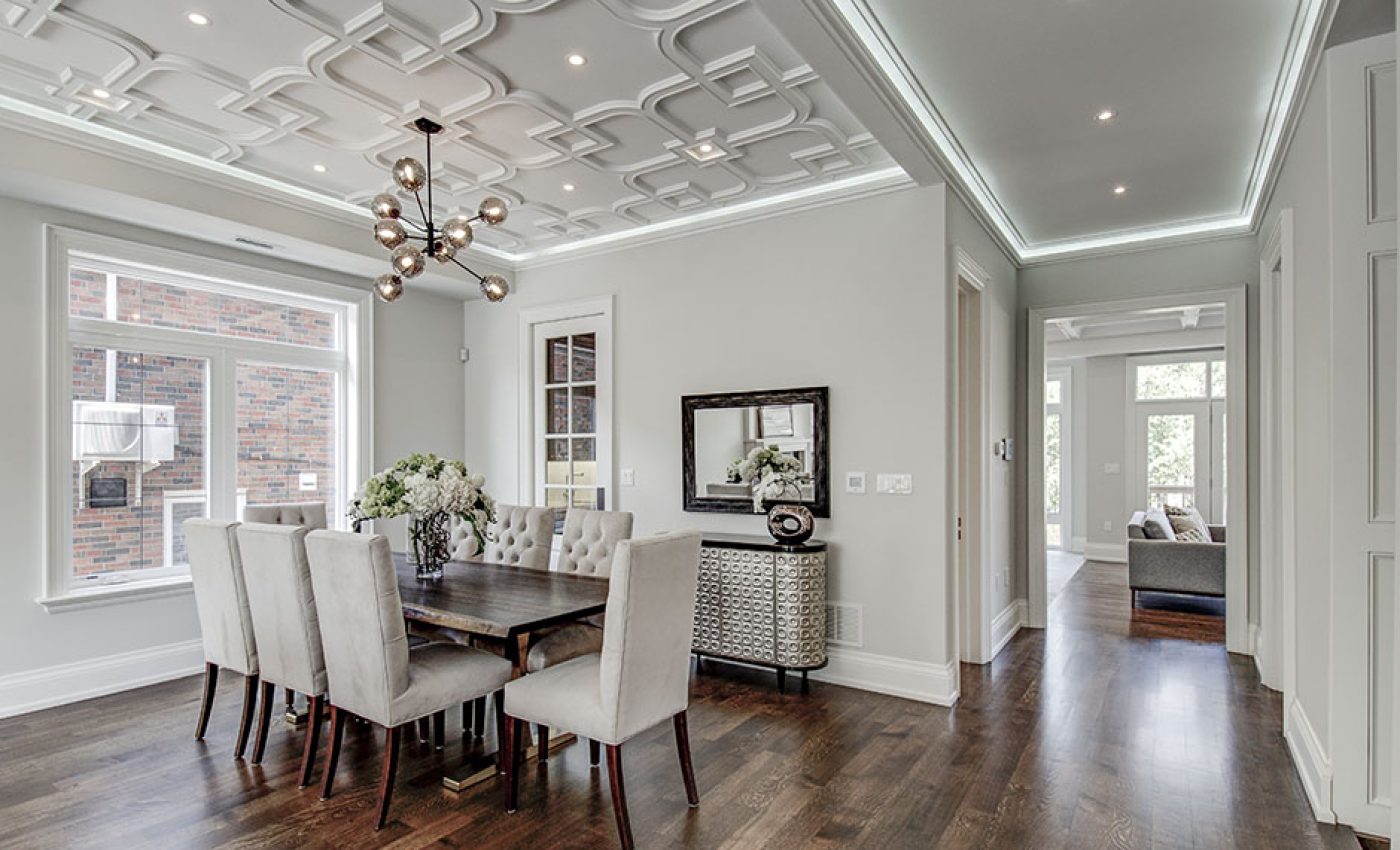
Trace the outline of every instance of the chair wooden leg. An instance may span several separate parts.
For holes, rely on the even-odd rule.
[[[257,701],[257,694],[259,677],[256,673],[245,677],[245,686],[244,701],[239,730],[234,753],[236,759],[241,759],[245,752],[253,721],[253,717]]]
[[[380,789],[375,830],[380,830],[385,825],[391,800],[401,740],[405,726],[398,726],[386,730],[386,750]]]
[[[485,722],[487,698],[483,696],[475,699],[473,709],[474,715],[473,727],[476,737],[483,737],[485,730]]]
[[[548,726],[536,724],[536,729],[538,737],[537,748],[538,761],[542,764],[546,764],[548,760],[548,752],[550,730]]]
[[[217,687],[219,669],[217,665],[211,662],[206,662],[206,671],[202,702],[195,736],[195,740],[203,740],[206,732]]]
[[[331,704],[330,734],[327,759],[324,772],[321,796],[322,801],[330,798],[341,746],[347,714],[336,706]]]
[[[307,729],[305,735],[304,749],[299,787],[304,789],[311,784],[316,754],[318,747],[324,697],[320,696],[311,696],[308,700]]]
[[[597,740],[589,739],[589,763],[591,767],[597,767],[600,762],[601,749],[600,744]]]
[[[433,746],[435,750],[440,751],[444,749],[445,745],[445,711],[439,711],[434,714],[432,718],[432,736]]]
[[[504,713],[504,691],[500,690],[494,693],[493,701],[494,705],[497,737],[498,744],[504,741],[506,730],[506,717]]]
[[[285,691],[285,709],[287,715],[295,715],[295,702],[296,692],[288,687]]]
[[[427,743],[431,741],[431,724],[430,717],[426,716],[419,719],[417,723],[417,739],[420,744]]]
[[[620,840],[623,850],[631,850],[635,847],[627,808],[621,758],[621,745],[609,743],[606,747],[608,773],[611,793]]]
[[[503,724],[504,734],[499,750],[499,757],[504,774],[503,788],[505,809],[509,813],[516,812],[518,805],[518,794],[520,758],[520,747],[525,722],[506,717]]]
[[[461,703],[461,723],[463,731],[463,737],[467,737],[472,731],[473,727],[474,701],[469,701]]]
[[[262,691],[257,729],[252,753],[251,764],[260,765],[265,751],[276,691],[276,685],[265,680],[262,684]]]
[[[699,797],[694,776],[688,733],[687,713],[682,711],[673,716],[673,722],[678,753],[688,802],[690,806],[695,807],[699,805]]]

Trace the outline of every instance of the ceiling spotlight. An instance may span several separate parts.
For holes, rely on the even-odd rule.
[[[1116,111],[1112,109],[1107,108],[1100,111],[1096,114],[1096,120],[1102,123],[1107,123],[1112,121],[1116,116]]]
[[[575,189],[575,185],[571,183],[564,183],[562,187],[565,192],[573,192]]]
[[[210,19],[204,14],[197,12],[191,12],[186,15],[188,21],[192,24],[199,26],[206,26],[210,23]]]
[[[110,98],[111,94],[108,90],[101,88],[94,88],[91,92],[93,96],[99,99],[105,100]]]
[[[587,63],[587,58],[581,54],[577,53],[571,53],[565,58],[569,65],[576,67],[581,67]]]
[[[705,154],[709,154],[713,152],[713,145],[707,143],[703,143],[697,147],[698,153]]]
[[[318,163],[313,165],[313,170],[318,173],[325,173],[327,170],[326,166]]]
[[[705,162],[725,156],[726,152],[719,144],[709,141],[702,141],[684,148],[683,152],[693,160],[699,162]]]
[[[1115,195],[1122,195],[1126,193],[1127,189],[1126,185],[1119,184],[1114,187],[1113,191]]]

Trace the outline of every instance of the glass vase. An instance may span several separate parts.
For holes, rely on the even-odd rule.
[[[450,558],[450,518],[446,512],[438,511],[426,515],[412,514],[409,521],[409,535],[411,546],[411,558],[417,579],[424,580],[440,579],[444,573],[444,565]]]

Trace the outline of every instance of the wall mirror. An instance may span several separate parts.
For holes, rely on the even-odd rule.
[[[830,516],[828,437],[828,388],[826,387],[683,396],[682,401],[683,509],[695,512],[755,513],[754,492],[765,472],[776,471],[767,492],[783,494],[765,501],[802,503],[818,517]]]

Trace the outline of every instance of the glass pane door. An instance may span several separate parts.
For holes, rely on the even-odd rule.
[[[1139,478],[1146,486],[1146,504],[1150,507],[1195,507],[1208,519],[1211,515],[1211,487],[1210,414],[1208,402],[1139,404],[1138,452]]]
[[[543,427],[540,432],[543,478],[542,491],[543,505],[557,509],[556,523],[561,523],[568,507],[606,509],[606,496],[598,475],[598,407],[597,334],[580,323],[571,322],[540,327],[537,333],[537,354],[544,370],[540,400],[543,412]]]
[[[1046,383],[1045,398],[1045,472],[1046,546],[1051,549],[1066,549],[1070,546],[1068,439],[1069,372],[1062,368],[1054,370]]]

